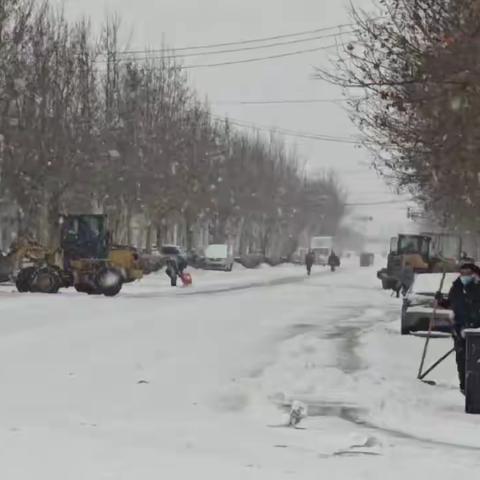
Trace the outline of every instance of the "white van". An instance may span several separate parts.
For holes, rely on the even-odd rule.
[[[204,268],[208,270],[221,270],[229,272],[233,271],[234,258],[232,249],[228,245],[224,244],[214,244],[208,246],[205,251]]]
[[[321,236],[323,237],[314,237],[311,239],[310,246],[315,255],[315,262],[317,265],[326,266],[328,265],[328,260],[332,252],[333,246],[333,237]]]

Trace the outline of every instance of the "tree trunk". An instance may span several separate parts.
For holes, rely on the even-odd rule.
[[[60,247],[60,226],[59,221],[60,213],[60,199],[58,194],[55,194],[49,197],[48,212],[48,236],[47,245],[52,248],[56,249]]]
[[[162,226],[160,225],[156,225],[156,241],[157,249],[159,249],[164,242],[163,231]]]
[[[190,215],[187,212],[184,216],[185,239],[185,246],[188,252],[192,249],[193,237],[192,227]]]
[[[152,239],[153,229],[151,224],[149,224],[146,229],[146,233],[145,237],[146,239],[145,244],[145,248],[147,253],[150,254],[152,253]]]

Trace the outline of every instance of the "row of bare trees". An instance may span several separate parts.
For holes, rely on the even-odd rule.
[[[173,228],[180,232],[183,241],[189,249],[196,245],[199,228],[208,226],[208,239],[219,242],[235,238],[241,251],[259,250],[266,254],[289,254],[295,249],[300,232],[308,230],[312,233],[334,233],[344,212],[342,193],[333,176],[306,181],[297,159],[278,138],[235,131],[227,120],[215,119],[207,104],[200,102],[180,65],[169,55],[148,54],[140,60],[126,59],[119,46],[119,23],[115,18],[106,21],[100,38],[95,38],[87,19],[72,25],[46,2],[39,6],[32,0],[3,0],[0,4],[0,193],[17,204],[21,213],[21,229],[45,243],[52,243],[58,212],[87,212],[108,213],[118,241],[135,244],[132,225],[140,224],[144,234],[140,243],[149,248],[154,242],[166,239]]]
[[[402,189],[410,193],[424,208],[426,213],[447,227],[480,232],[480,99],[480,1],[473,0],[379,0],[374,15],[353,9],[354,39],[342,47],[336,67],[327,72],[320,72],[321,76],[344,87],[349,96],[352,117],[365,136],[365,145],[375,154],[375,164],[380,172]]]

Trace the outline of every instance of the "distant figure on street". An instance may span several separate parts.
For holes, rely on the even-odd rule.
[[[315,262],[315,254],[311,249],[306,255],[305,259],[305,263],[307,271],[307,273],[310,277],[312,269],[313,265]]]
[[[332,251],[328,259],[328,263],[332,272],[333,272],[337,269],[336,268],[340,267],[340,260],[333,250]]]
[[[465,263],[460,268],[460,275],[454,283],[451,288],[447,299],[444,299],[441,292],[437,292],[435,297],[439,306],[453,310],[455,316],[454,320],[453,329],[454,345],[456,353],[456,360],[461,393],[465,394],[466,343],[464,330],[470,328],[480,328],[480,270],[474,263]]]
[[[407,261],[402,269],[399,282],[396,291],[396,295],[398,299],[401,292],[404,297],[413,284],[415,275],[414,269],[410,262]]]

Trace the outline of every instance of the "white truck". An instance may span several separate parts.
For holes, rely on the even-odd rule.
[[[334,239],[329,236],[321,236],[317,237],[311,237],[310,247],[315,255],[315,260],[316,264],[323,266],[327,266],[329,257],[332,252]]]

